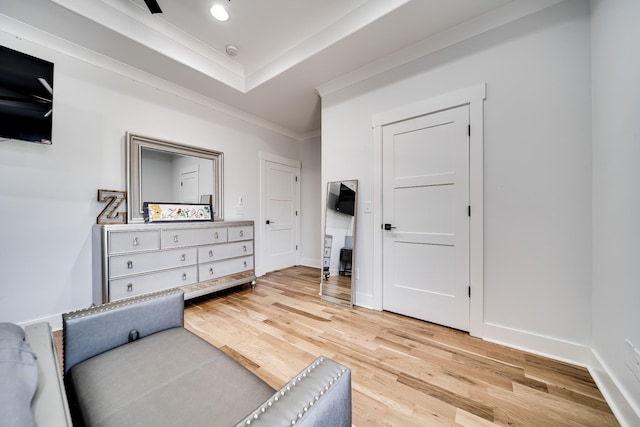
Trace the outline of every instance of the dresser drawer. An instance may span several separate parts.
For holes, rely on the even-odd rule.
[[[199,265],[199,281],[203,281],[215,279],[229,275],[251,270],[253,269],[253,259],[252,255],[247,257],[237,258]]]
[[[239,226],[237,227],[228,227],[228,241],[232,241],[249,240],[253,239],[253,226]]]
[[[253,241],[248,241],[244,242],[225,243],[216,245],[203,246],[198,248],[198,259],[199,263],[214,261],[230,258],[253,254]]]
[[[190,285],[197,282],[197,266],[189,266],[191,267],[181,268],[146,274],[117,279],[113,279],[109,281],[109,301],[112,301],[137,295],[175,287]]]
[[[159,230],[148,230],[143,231],[110,232],[108,235],[109,243],[109,254],[151,250],[156,250],[160,248],[160,234]]]
[[[121,255],[111,256],[109,264],[109,278],[119,277],[184,266],[193,265],[197,264],[197,252],[196,248],[185,248],[183,249],[172,249],[172,250]]]
[[[179,229],[162,230],[161,241],[162,249],[218,243],[222,243],[227,241],[227,227],[218,227],[216,228]]]

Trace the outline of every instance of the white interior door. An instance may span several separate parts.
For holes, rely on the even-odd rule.
[[[298,168],[282,163],[267,160],[264,164],[265,194],[265,244],[266,272],[285,268],[296,265],[297,249],[297,181]]]
[[[383,215],[385,226],[383,241],[383,309],[462,330],[469,331],[469,218],[468,214],[469,196],[469,106],[463,106],[383,126]]]
[[[197,167],[187,169],[183,169],[180,171],[179,194],[179,201],[187,203],[197,203],[199,200],[199,175]]]

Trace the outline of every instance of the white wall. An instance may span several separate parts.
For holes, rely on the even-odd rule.
[[[322,264],[322,246],[323,242],[321,238],[323,234],[322,213],[321,196],[322,187],[321,180],[321,144],[320,137],[314,137],[301,143],[300,152],[300,158],[302,163],[301,172],[301,213],[303,226],[301,232],[301,264],[312,267],[321,268]]]
[[[589,345],[591,337],[591,243],[590,42],[589,3],[581,1],[568,1],[420,59],[381,75],[323,97],[322,122],[322,180],[360,179],[360,201],[372,200],[374,180],[380,179],[380,165],[374,165],[373,140],[371,121],[373,115],[486,81],[484,166],[485,218],[484,309],[485,337],[511,341],[512,345],[535,345],[532,337],[544,337],[553,343]],[[382,291],[373,287],[373,268],[382,255],[373,253],[373,236],[382,230],[359,208],[355,268],[360,268],[360,279],[356,283],[356,303],[368,305]]]
[[[0,293],[1,320],[22,323],[45,319],[59,325],[59,313],[88,306],[91,302],[91,229],[104,205],[97,202],[97,189],[125,189],[124,138],[126,131],[172,141],[224,151],[225,220],[259,219],[259,151],[299,160],[300,148],[298,141],[251,124],[153,86],[91,64],[59,52],[60,40],[51,40],[57,45],[55,49],[28,40],[33,31],[25,27],[24,34],[10,34],[0,30],[0,44],[55,63],[53,126],[53,145],[47,146],[15,141],[0,141],[0,270],[2,274]],[[237,215],[234,210],[240,195],[245,199],[245,215]],[[262,238],[262,228],[256,223],[257,240]],[[260,270],[261,256],[257,254],[256,264]],[[111,64],[115,69],[122,65]]]
[[[635,409],[635,419],[631,414],[629,425],[640,425],[640,379],[635,378],[624,362],[630,355],[625,338],[640,348],[640,262],[640,223],[637,218],[640,211],[640,168],[637,164],[640,160],[640,57],[638,53],[640,3],[636,0],[593,0],[592,5],[592,17],[593,135],[593,349]]]

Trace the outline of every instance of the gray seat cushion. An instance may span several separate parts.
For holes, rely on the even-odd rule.
[[[64,380],[75,396],[79,411],[87,426],[230,426],[237,422],[272,395],[275,390],[221,351],[195,335],[183,328],[172,328],[146,337],[91,358],[73,367]]]

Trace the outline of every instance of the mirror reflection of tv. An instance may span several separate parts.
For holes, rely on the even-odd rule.
[[[0,141],[4,139],[12,139],[47,144],[51,144],[52,132],[53,78],[53,63],[1,46],[0,47]]]
[[[353,216],[355,212],[355,191],[351,189],[347,186],[341,183],[339,192],[335,207],[335,210],[339,212]]]

